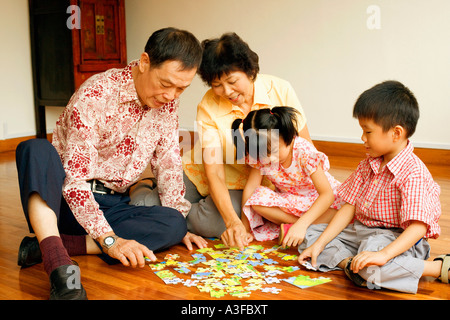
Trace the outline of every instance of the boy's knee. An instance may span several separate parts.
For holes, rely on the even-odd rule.
[[[359,252],[364,251],[378,252],[387,246],[391,243],[396,239],[395,235],[394,235],[390,233],[384,233],[382,234],[377,234],[369,237],[361,242],[361,244],[359,248]]]

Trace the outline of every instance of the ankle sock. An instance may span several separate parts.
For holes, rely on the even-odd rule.
[[[84,235],[69,235],[61,234],[62,243],[66,249],[69,256],[86,255],[86,236]]]
[[[63,265],[69,265],[73,263],[68,254],[66,250],[60,237],[56,236],[51,236],[44,239],[39,243],[40,247],[45,270],[48,275],[50,275],[52,271],[59,267]]]

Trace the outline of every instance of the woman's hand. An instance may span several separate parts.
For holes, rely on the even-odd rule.
[[[248,245],[252,238],[253,237],[249,237],[247,231],[242,221],[238,219],[233,221],[221,235],[221,239],[225,245],[231,247],[235,246],[242,250]]]
[[[192,242],[193,243],[195,243],[198,247],[199,248],[203,248],[207,247],[208,244],[206,240],[200,236],[194,234],[189,232],[187,232],[187,233],[183,239],[182,241],[186,246],[188,250],[193,250]]]

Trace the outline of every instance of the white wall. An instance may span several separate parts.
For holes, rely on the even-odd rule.
[[[450,126],[446,124],[450,118],[450,0],[270,0],[199,0],[191,1],[169,0],[126,0],[128,57],[137,57],[151,32],[164,26],[173,26],[190,30],[200,39],[220,36],[223,32],[234,31],[240,35],[260,57],[261,72],[277,75],[290,81],[294,87],[305,110],[311,135],[316,139],[338,141],[360,142],[360,131],[357,121],[352,118],[352,107],[360,93],[379,82],[389,79],[395,79],[404,83],[416,94],[421,110],[421,116],[416,133],[413,137],[416,146],[423,146],[450,149]],[[181,125],[191,130],[194,125],[196,107],[206,88],[197,78],[182,98]],[[380,9],[380,29],[368,30],[367,21],[374,17],[372,12],[366,13],[370,5],[377,5]]]
[[[28,11],[28,0],[0,0],[0,41],[1,45],[0,56],[0,140],[21,136],[36,135],[34,118],[32,77]]]
[[[323,140],[359,142],[360,130],[356,120],[351,117],[352,107],[359,94],[376,83],[389,79],[396,79],[403,82],[415,93],[421,107],[421,116],[417,130],[412,139],[416,146],[450,149],[450,127],[447,123],[450,118],[450,1],[445,0],[193,0],[126,0],[127,38],[128,60],[138,58],[150,34],[159,28],[173,26],[190,30],[201,40],[219,36],[224,32],[235,31],[260,55],[261,72],[277,75],[290,81],[296,90],[308,118],[308,127],[313,138]],[[0,0],[0,39],[2,46],[0,53],[1,68],[0,81],[0,140],[35,134],[27,0]],[[191,131],[194,127],[196,106],[207,89],[197,76],[191,86],[183,95],[180,116],[181,126]],[[373,4],[380,9],[380,29],[370,30],[366,22],[373,22],[374,13],[366,11]],[[62,108],[48,108],[47,125],[49,133],[53,129],[54,123]]]

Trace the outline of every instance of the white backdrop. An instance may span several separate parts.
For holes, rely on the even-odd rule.
[[[275,75],[289,80],[295,89],[307,115],[310,133],[314,139],[349,142],[360,142],[360,129],[356,120],[351,117],[353,104],[360,93],[379,82],[389,79],[400,80],[415,93],[422,111],[417,130],[412,139],[416,146],[450,149],[450,32],[450,1],[445,0],[191,0],[126,0],[126,17],[128,60],[138,59],[150,34],[159,28],[173,26],[189,30],[201,40],[233,31],[240,35],[260,57],[261,72]],[[35,134],[33,107],[27,0],[0,0],[0,38],[2,42],[0,85],[2,100],[0,104],[0,140]],[[197,104],[207,89],[197,76],[182,97],[180,123],[182,128],[193,130]],[[50,133],[62,108],[48,108],[47,128]]]

